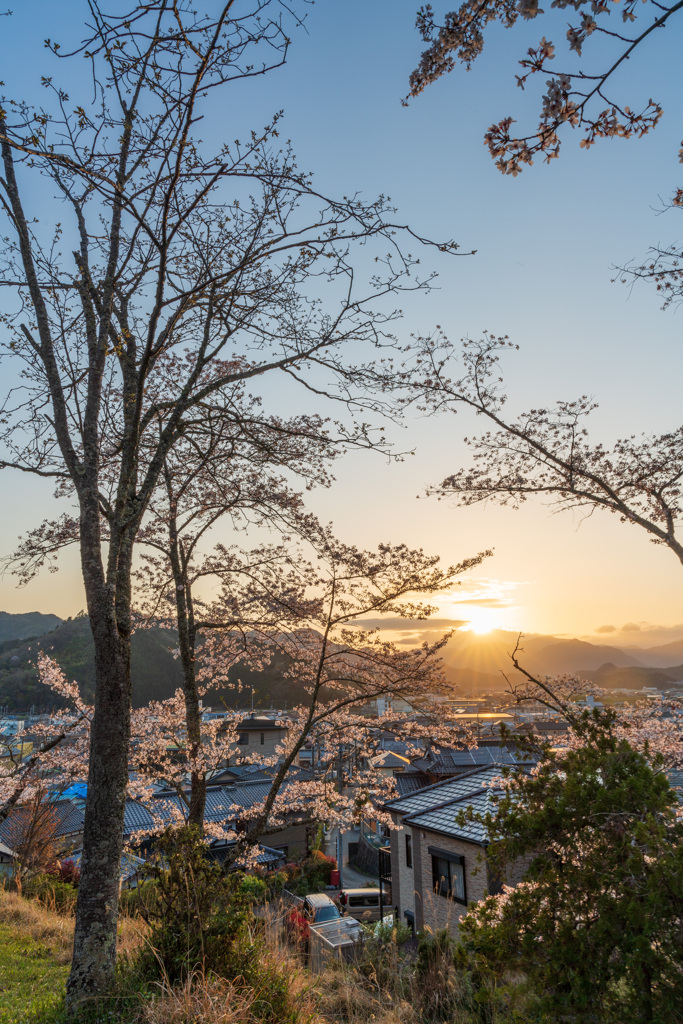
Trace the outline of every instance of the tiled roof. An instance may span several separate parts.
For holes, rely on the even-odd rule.
[[[139,871],[145,864],[144,860],[129,852],[125,852],[121,854],[120,862],[119,879],[121,883]],[[69,855],[68,860],[72,861],[77,867],[81,866],[82,850],[78,850]]]
[[[484,824],[477,820],[458,822],[459,813],[471,808],[475,815],[483,815],[495,809],[492,799],[495,791],[488,788],[476,793],[457,798],[437,808],[408,816],[403,820],[406,824],[458,838],[482,845],[488,842],[488,834]]]
[[[500,766],[489,766],[484,768],[475,769],[449,780],[432,784],[408,795],[395,798],[384,805],[387,810],[405,815],[410,815],[432,809],[446,802],[460,799],[479,790],[494,778],[500,774]]]
[[[369,762],[372,767],[380,767],[405,769],[409,762],[407,758],[390,750],[384,750],[370,758]]]
[[[430,784],[427,776],[422,773],[416,772],[409,772],[398,773],[395,777],[395,784],[401,798],[424,788]]]
[[[259,844],[257,848],[256,863],[262,866],[276,867],[284,863],[286,858],[282,851]],[[209,849],[211,858],[221,863],[225,861],[229,853],[235,846],[235,842],[231,842],[219,847],[213,846]]]
[[[83,828],[84,818],[82,810],[68,800],[60,800],[49,803],[50,813],[43,818],[46,830],[49,827],[52,836],[56,839],[79,833]],[[33,811],[29,806],[19,806],[14,809],[0,825],[0,840],[12,847],[16,848],[23,841],[25,832],[29,825]]]
[[[251,729],[264,731],[273,730],[284,730],[289,728],[289,724],[283,722],[279,715],[277,720],[266,718],[243,718],[239,723],[239,727],[243,730],[251,730]]]
[[[669,770],[667,773],[668,780],[673,789],[677,791],[680,799],[683,800],[683,770],[673,768]]]
[[[506,764],[511,765],[529,760],[529,755],[501,746],[483,746],[475,748],[459,750],[433,749],[426,756],[412,760],[413,766],[420,770],[438,774],[458,773],[470,767],[483,766],[494,764],[501,765]]]
[[[147,808],[140,802],[132,800],[127,800],[124,813],[124,835],[129,835],[135,831],[149,829],[154,827],[154,819]]]

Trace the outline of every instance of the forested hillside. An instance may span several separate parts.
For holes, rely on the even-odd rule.
[[[11,640],[0,644],[0,705],[15,711],[58,706],[53,693],[40,683],[35,666],[38,651],[42,650],[54,657],[69,679],[76,679],[86,700],[92,700],[94,679],[94,650],[87,616],[81,615],[63,622],[43,636]],[[180,663],[172,656],[178,640],[172,631],[152,628],[140,630],[134,634],[132,642],[132,669],[133,705],[138,707],[152,700],[164,700],[183,684]],[[302,687],[283,676],[283,660],[276,658],[266,669],[256,672],[243,665],[236,666],[230,673],[231,684],[241,682],[240,689],[235,685],[224,686],[206,695],[205,703],[217,707],[243,707],[251,705],[252,693],[255,707],[289,707],[305,698]],[[42,616],[59,621],[57,616]]]

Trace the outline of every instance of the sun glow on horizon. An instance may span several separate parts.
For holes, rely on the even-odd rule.
[[[467,612],[467,624],[461,628],[465,631],[472,632],[478,635],[486,634],[496,629],[501,628],[500,615],[496,615],[495,611],[488,608],[475,608],[471,611]]]

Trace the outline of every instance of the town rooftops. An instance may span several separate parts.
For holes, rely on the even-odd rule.
[[[433,774],[456,774],[461,773],[471,767],[475,767],[491,765],[512,765],[534,760],[529,755],[503,745],[497,746],[488,745],[467,749],[453,749],[433,748],[423,757],[412,760],[413,767],[421,771]]]

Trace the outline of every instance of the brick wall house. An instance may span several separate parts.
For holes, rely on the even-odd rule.
[[[484,826],[476,821],[458,822],[459,812],[472,808],[474,812],[484,814],[491,806],[492,782],[501,772],[500,766],[488,766],[424,788],[414,793],[391,800],[385,806],[394,823],[390,839],[392,894],[400,919],[408,923],[416,932],[425,928],[435,931],[446,928],[457,938],[459,921],[470,905],[497,891],[500,883],[489,867],[486,855],[488,840]],[[519,863],[509,871],[505,880],[508,885],[521,881],[525,865]]]

